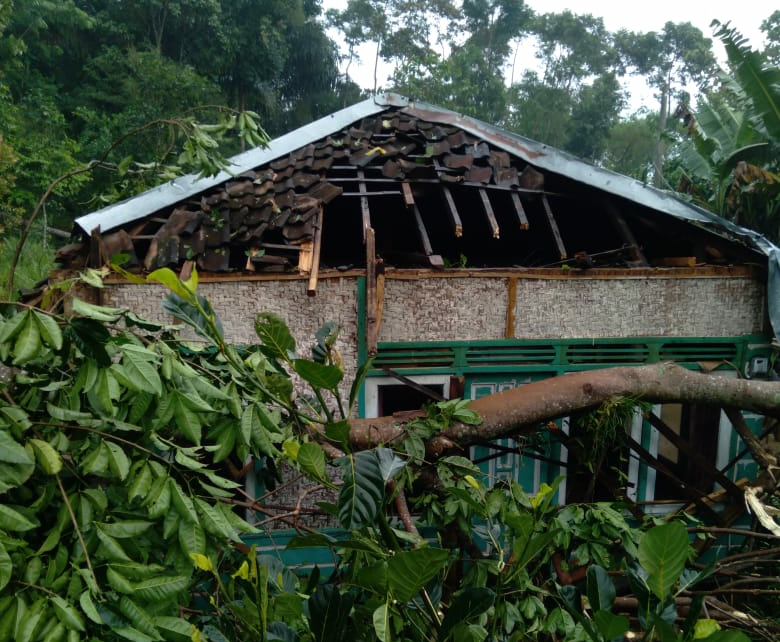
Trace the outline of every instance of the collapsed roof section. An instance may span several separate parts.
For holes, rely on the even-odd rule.
[[[203,180],[187,176],[76,220],[88,241],[60,251],[60,260],[70,266],[99,265],[120,252],[130,255],[130,264],[149,270],[193,260],[205,272],[314,271],[327,268],[364,267],[371,259],[365,244],[375,244],[376,260],[392,267],[476,268],[549,267],[692,267],[699,264],[730,264],[763,261],[773,247],[762,237],[638,181],[596,167],[564,153],[450,111],[410,102],[391,94],[370,99],[274,140],[268,148],[252,150],[234,158],[234,172]]]

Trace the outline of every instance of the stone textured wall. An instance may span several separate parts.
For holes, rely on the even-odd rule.
[[[521,338],[571,338],[653,336],[735,336],[765,330],[765,285],[750,278],[630,278],[596,279],[579,277],[570,279],[517,278],[514,336]],[[453,278],[407,279],[388,278],[385,282],[385,298],[379,340],[383,342],[504,339],[507,315],[508,279],[493,277],[457,277]],[[336,321],[342,328],[337,345],[345,364],[347,382],[357,369],[357,280],[353,277],[320,280],[316,297],[307,297],[303,280],[202,283],[198,291],[209,299],[223,323],[228,341],[239,343],[256,343],[253,326],[256,313],[265,311],[276,313],[286,321],[297,341],[300,353],[307,354],[316,330],[327,321]],[[170,322],[159,306],[165,290],[157,285],[108,285],[103,292],[103,304],[130,308],[143,316]]]
[[[228,343],[251,344],[259,342],[254,330],[254,321],[258,312],[272,312],[284,319],[296,340],[298,352],[303,356],[309,356],[315,333],[325,322],[332,321],[342,326],[336,346],[344,361],[345,375],[341,393],[348,399],[349,388],[357,369],[357,333],[356,280],[352,278],[320,280],[316,296],[310,298],[306,293],[307,280],[257,281],[229,281],[214,283],[201,283],[197,291],[207,298],[222,322]],[[161,302],[168,290],[156,285],[113,284],[104,288],[103,305],[128,308],[143,316],[157,321],[172,322],[172,318],[162,311]]]
[[[765,284],[746,278],[651,278],[598,280],[577,278],[571,280],[519,279],[517,283],[517,306],[515,316],[515,336],[519,338],[536,338],[551,337],[570,338],[650,336],[736,336],[763,331],[765,322]]]

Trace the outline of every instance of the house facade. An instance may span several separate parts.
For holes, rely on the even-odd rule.
[[[342,328],[336,345],[345,366],[345,394],[359,366],[372,356],[374,363],[361,393],[359,414],[370,417],[416,408],[428,398],[477,397],[549,377],[587,369],[671,361],[718,376],[769,377],[774,299],[770,286],[774,247],[761,237],[638,181],[600,169],[559,151],[464,116],[389,94],[369,99],[234,158],[234,171],[208,179],[185,177],[76,220],[84,241],[61,254],[64,271],[100,265],[119,252],[130,256],[126,268],[143,272],[166,266],[179,270],[198,265],[200,293],[210,300],[231,343],[255,343],[253,321],[258,312],[272,312],[285,319],[303,352],[323,323],[336,322]],[[723,411],[669,404],[633,418],[628,449],[619,458],[625,497],[647,513],[693,502],[703,511],[724,484],[752,476],[753,468]],[[576,418],[564,418],[538,439],[521,443],[512,440],[476,447],[471,454],[492,480],[518,478],[529,493],[570,470],[568,439],[576,438]],[[117,278],[93,294],[98,302],[164,321],[161,286],[131,284]],[[560,488],[559,501],[582,499],[577,483]],[[763,429],[758,417],[746,419],[757,433]],[[706,466],[689,452],[690,445],[710,463]],[[597,483],[590,498],[606,497]]]

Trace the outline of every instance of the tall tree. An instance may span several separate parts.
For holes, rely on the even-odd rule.
[[[702,89],[713,80],[717,66],[712,49],[712,41],[704,36],[701,31],[690,23],[679,23],[667,22],[661,32],[638,33],[622,31],[616,35],[616,43],[624,58],[628,68],[646,77],[646,83],[658,91],[659,111],[657,138],[654,160],[653,179],[655,186],[663,186],[663,167],[665,152],[664,134],[666,130],[672,101],[680,98],[688,85],[693,83]]]

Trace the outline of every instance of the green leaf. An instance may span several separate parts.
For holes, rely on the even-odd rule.
[[[60,455],[48,442],[34,438],[27,441],[32,446],[37,462],[47,475],[56,475],[62,470],[62,460]]]
[[[167,616],[158,616],[151,618],[154,624],[166,640],[170,642],[191,642],[193,639],[193,625],[185,620],[180,618]]]
[[[128,387],[138,392],[147,392],[159,396],[163,395],[163,389],[161,380],[157,370],[159,359],[157,354],[149,350],[130,344],[123,346],[122,362],[124,374],[126,375]]]
[[[102,546],[102,549],[107,559],[115,561],[119,561],[128,562],[132,561],[118,541],[113,537],[109,535],[98,525],[96,529],[97,536]]]
[[[104,369],[99,369],[96,378],[94,385],[87,390],[87,398],[91,407],[96,413],[111,416],[114,414],[114,409],[111,396],[111,385],[108,370]]]
[[[350,594],[341,593],[338,586],[330,584],[321,584],[308,601],[311,629],[315,642],[330,642],[343,639],[343,634],[348,628],[348,623],[354,599]]]
[[[69,629],[82,632],[85,631],[85,624],[82,616],[76,608],[64,599],[58,595],[49,597],[54,610],[57,614],[59,621]]]
[[[174,421],[184,437],[188,439],[192,444],[200,445],[202,438],[202,423],[199,414],[191,409],[191,405],[185,402],[184,395],[177,391],[171,392],[171,399]]]
[[[155,640],[161,640],[163,639],[153,622],[150,616],[129,597],[126,595],[122,595],[119,601],[119,610],[130,622],[134,628],[149,636]]]
[[[161,268],[152,272],[146,277],[147,281],[156,281],[166,286],[169,290],[177,295],[185,301],[192,301],[194,294],[178,277],[170,268]]]
[[[0,529],[11,531],[25,532],[39,527],[40,523],[36,520],[25,515],[22,508],[17,509],[8,504],[0,503]]]
[[[201,524],[204,530],[222,538],[237,542],[241,541],[237,534],[231,525],[221,512],[198,497],[194,498],[195,506],[199,516]]]
[[[179,484],[171,478],[167,481],[171,491],[171,502],[178,513],[185,520],[197,524],[198,520],[193,502],[189,495],[184,492]]]
[[[92,599],[92,597],[89,591],[84,591],[79,598],[79,603],[85,615],[93,622],[102,626],[103,621]]]
[[[390,613],[387,602],[384,602],[373,611],[372,618],[374,629],[376,636],[380,642],[390,642],[391,638],[391,632]]]
[[[348,530],[356,529],[373,522],[382,505],[384,497],[384,482],[376,454],[372,451],[361,451],[355,454],[350,454],[335,461],[343,468],[343,484],[338,496],[338,516],[342,526]]]
[[[338,390],[338,385],[343,377],[343,371],[337,366],[321,364],[316,362],[304,359],[297,359],[293,361],[294,369],[298,375],[316,389],[322,389],[334,392]]]
[[[13,563],[2,542],[0,542],[0,592],[7,586],[11,578],[13,569]]]
[[[151,602],[160,602],[172,597],[188,588],[190,581],[190,576],[162,576],[139,582],[135,586],[135,594],[142,599]]]
[[[689,537],[685,528],[680,522],[670,522],[651,529],[644,534],[639,542],[638,559],[642,567],[648,574],[647,585],[650,589],[661,601],[669,597],[672,588],[678,579],[684,568],[690,549]]]
[[[627,617],[623,615],[616,615],[604,610],[597,610],[593,617],[596,628],[606,641],[622,642],[625,634],[630,628],[630,623]]]
[[[13,354],[13,359],[12,363],[15,365],[23,365],[38,356],[42,346],[39,330],[31,311],[25,313],[26,318],[17,336]]]
[[[134,538],[145,532],[154,525],[154,522],[137,520],[125,520],[121,521],[108,523],[101,523],[97,524],[101,531],[114,538],[122,539],[127,538]]]
[[[108,468],[113,476],[121,480],[125,480],[129,472],[130,462],[123,449],[117,444],[110,441],[106,441],[107,455]]]
[[[20,332],[30,313],[30,309],[16,314],[5,320],[2,326],[0,326],[0,343],[4,343],[8,342],[16,336]]]
[[[62,332],[57,322],[50,316],[38,310],[33,310],[33,315],[38,327],[39,332],[44,342],[54,350],[60,350],[63,343],[63,337]]]
[[[493,604],[495,600],[495,593],[490,589],[482,587],[467,587],[458,594],[450,605],[445,614],[439,635],[441,640],[446,640],[457,625],[478,617],[487,611]]]
[[[431,580],[443,570],[449,557],[449,551],[443,549],[427,548],[422,548],[406,551],[400,551],[388,560],[388,581],[390,588],[397,599],[403,603],[408,602]]]
[[[289,362],[296,349],[295,341],[284,321],[278,316],[272,313],[259,313],[255,320],[255,331],[266,351],[269,355],[282,361]]]
[[[95,305],[74,297],[71,299],[73,313],[83,317],[104,323],[116,323],[121,317],[124,311],[119,308],[113,308]]]
[[[22,408],[10,406],[0,407],[0,425],[6,425],[21,433],[28,429],[32,425],[29,419],[27,412]]]
[[[111,365],[111,359],[105,347],[112,337],[103,324],[92,319],[77,317],[71,319],[66,331],[72,338],[75,344],[84,355],[95,360],[100,367],[107,368]]]
[[[600,566],[593,565],[588,568],[586,578],[586,587],[588,599],[591,607],[594,611],[604,610],[610,612],[616,596],[616,592],[614,584],[607,571]]]
[[[321,447],[317,444],[312,442],[306,442],[301,445],[298,451],[297,462],[303,472],[315,480],[320,481],[325,480],[326,464],[325,454]]]
[[[0,430],[0,462],[15,464],[20,464],[33,465],[35,461],[23,446],[18,442],[5,430]]]
[[[345,420],[329,423],[325,425],[324,431],[327,438],[340,444],[346,450],[349,444],[350,426],[349,421]]]

